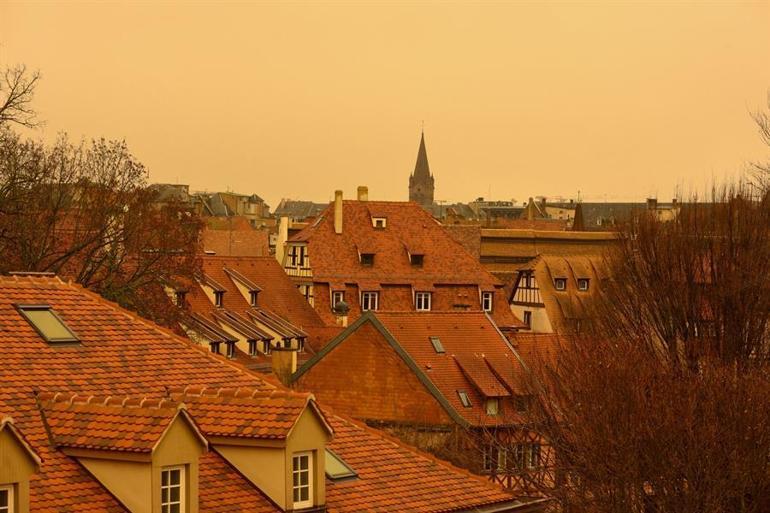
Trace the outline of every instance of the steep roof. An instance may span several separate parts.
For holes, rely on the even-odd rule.
[[[426,148],[425,145],[424,132],[422,132],[415,168],[412,177],[422,179],[431,177],[428,161]]]
[[[179,408],[178,399],[183,397],[191,417],[201,416],[201,432],[221,430],[222,435],[244,434],[248,428],[256,429],[254,435],[280,436],[291,422],[294,400],[307,401],[309,396],[285,391],[235,364],[122,309],[88,291],[53,277],[0,277],[0,342],[3,348],[3,364],[0,368],[0,412],[13,412],[14,426],[41,460],[40,470],[31,477],[31,510],[37,513],[82,513],[127,512],[124,506],[74,459],[57,450],[50,440],[39,409],[58,392],[65,393],[58,398],[89,397],[87,409],[71,418],[66,417],[77,404],[52,406],[44,411],[49,421],[55,417],[54,441],[75,446],[84,444],[127,445],[126,449],[146,450],[146,441],[134,438],[145,433],[157,437],[158,429],[168,418],[167,400]],[[393,460],[379,450],[382,434],[369,430],[369,436],[350,441],[351,446],[330,446],[343,457],[353,460],[360,477],[345,484],[347,493],[331,494],[327,500],[328,511],[361,511],[362,497],[367,497],[364,509],[376,511],[402,511],[393,501],[385,478],[407,485],[391,473]],[[201,455],[199,496],[201,512],[276,512],[280,510],[214,451]],[[485,484],[442,462],[437,469],[443,472],[443,480],[414,476],[409,483],[426,498],[425,511],[439,511],[456,496],[458,506],[515,501],[491,484]],[[46,343],[14,305],[19,304],[48,304],[79,337],[79,344],[59,345]],[[426,456],[414,449],[403,448],[401,466],[418,465]],[[158,412],[143,412],[139,418],[131,418],[125,410],[147,408],[152,404],[158,405]],[[327,411],[325,416],[333,430],[345,423]],[[122,412],[116,418],[105,417],[100,408],[114,408]],[[99,438],[81,436],[93,428],[105,431]],[[473,497],[462,495],[462,488],[479,486]],[[247,402],[237,414],[230,410],[242,399]],[[367,462],[354,459],[355,454],[367,454]],[[99,407],[89,396],[99,396],[103,401]],[[225,418],[221,426],[215,424],[213,418]],[[122,443],[123,436],[134,439]]]
[[[316,221],[289,240],[308,243],[308,253],[313,272],[313,281],[337,283],[342,282],[373,281],[386,284],[407,284],[419,281],[437,284],[491,284],[500,285],[460,243],[456,242],[432,216],[414,202],[356,201],[344,200],[343,205],[343,231],[341,235],[334,232],[333,207],[328,207]],[[421,268],[410,263],[408,247],[424,250],[424,260]],[[359,252],[375,253],[374,263],[371,267],[361,266]],[[382,229],[374,228],[372,217],[387,217],[387,226]]]
[[[332,351],[339,346],[343,346],[345,339],[366,323],[371,323],[381,334],[454,420],[463,425],[481,426],[508,423],[515,419],[513,415],[497,416],[487,415],[485,405],[486,398],[506,397],[522,393],[522,369],[519,356],[504,335],[500,333],[490,318],[482,312],[367,312],[294,373],[294,379],[298,379],[324,358],[333,359]],[[471,401],[470,408],[462,404],[459,391],[465,392]],[[385,383],[399,376],[374,376]],[[444,352],[437,351],[433,338],[437,339]],[[394,367],[393,373],[401,372]],[[339,371],[344,376],[344,368]]]
[[[257,230],[250,227],[248,229],[218,230],[209,228],[205,228],[202,233],[202,243],[204,252],[209,254],[212,253],[218,255],[240,257],[265,256],[269,256],[268,239],[268,234],[266,230]],[[209,218],[212,219],[222,219],[220,218]]]

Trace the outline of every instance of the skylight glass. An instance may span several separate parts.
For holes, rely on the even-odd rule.
[[[357,477],[357,474],[337,455],[328,449],[326,449],[325,467],[325,473],[329,479],[336,480]]]
[[[58,343],[67,342],[79,342],[78,338],[74,334],[51,308],[49,305],[19,305],[19,310],[36,331],[40,334],[42,338],[48,342],[54,342]]]
[[[467,408],[471,407],[471,402],[466,392],[461,390],[458,390],[457,392],[463,406]]]
[[[436,353],[445,353],[445,349],[444,348],[439,337],[430,337],[430,341]]]

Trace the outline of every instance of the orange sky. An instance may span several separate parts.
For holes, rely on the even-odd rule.
[[[677,186],[697,187],[741,170],[747,160],[768,157],[748,113],[766,103],[770,79],[770,2],[529,3],[427,2],[135,3],[0,2],[0,64],[22,62],[44,73],[35,104],[47,124],[41,135],[48,139],[65,130],[75,137],[125,138],[136,155],[149,167],[151,181],[189,183],[192,188],[260,193],[274,207],[282,196],[327,201],[338,187],[350,198],[359,184],[369,185],[371,199],[406,199],[408,178],[416,157],[421,119],[425,122],[427,148],[439,200],[468,201],[480,196],[521,201],[534,194],[576,196],[578,189],[587,200],[628,200],[653,195],[668,200]]]

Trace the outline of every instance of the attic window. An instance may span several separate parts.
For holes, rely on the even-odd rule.
[[[488,398],[486,401],[486,413],[490,416],[494,416],[498,415],[499,411],[499,398]]]
[[[429,337],[431,343],[436,353],[445,353],[445,350],[441,341],[439,337],[438,337],[433,336]]]
[[[181,290],[175,292],[175,302],[176,306],[181,308],[185,306],[187,292],[182,290]]]
[[[382,229],[386,228],[387,224],[387,219],[384,217],[373,217],[372,220],[372,224],[375,229]]]
[[[461,402],[464,407],[469,408],[472,406],[469,398],[466,392],[462,390],[458,390],[457,392]]]
[[[374,259],[375,255],[372,253],[362,253],[360,257],[361,265],[371,267],[374,263]]]
[[[47,305],[18,305],[19,311],[44,340],[49,343],[76,343],[80,341],[75,334],[71,331],[60,317]]]
[[[250,304],[253,308],[257,306],[258,296],[258,291],[256,290],[251,290],[249,293],[250,300]]]
[[[326,448],[325,461],[325,472],[327,477],[332,480],[335,481],[357,477],[357,473],[350,468],[339,456],[330,450]]]
[[[235,349],[236,346],[234,341],[228,341],[226,345],[227,355],[226,353],[227,358],[233,359],[236,356]]]
[[[562,291],[566,290],[567,282],[566,278],[555,278],[554,281],[554,286],[556,290],[561,291]]]
[[[410,262],[412,266],[417,267],[422,267],[424,263],[424,255],[422,254],[411,254],[410,257]]]
[[[215,306],[220,309],[223,305],[223,300],[224,292],[222,291],[215,291],[214,293],[215,301]]]
[[[15,503],[13,494],[14,488],[11,486],[4,486],[0,488],[0,513],[13,513],[14,501]]]
[[[588,291],[589,289],[589,279],[585,278],[579,278],[577,281],[578,286],[578,290],[583,291]]]

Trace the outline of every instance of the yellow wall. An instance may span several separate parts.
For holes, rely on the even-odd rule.
[[[116,497],[133,513],[152,513],[152,494],[153,490],[152,475],[152,465],[148,462],[135,462],[79,457],[78,461],[111,493]]]
[[[0,485],[14,485],[14,495],[16,502],[16,511],[20,513],[29,513],[29,478],[36,470],[36,464],[16,437],[9,430],[5,429],[0,432]]]
[[[293,499],[292,492],[292,454],[299,452],[312,451],[314,468],[313,475],[313,487],[314,505],[325,504],[325,447],[330,438],[317,416],[310,408],[306,408],[299,419],[287,441],[286,452],[286,467],[288,471],[286,475],[286,502],[291,505]]]

